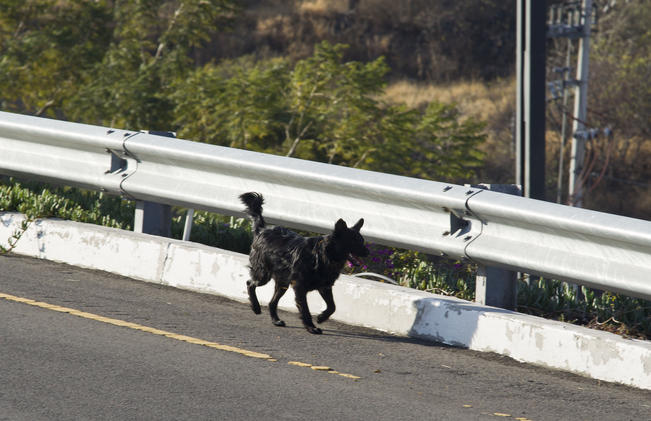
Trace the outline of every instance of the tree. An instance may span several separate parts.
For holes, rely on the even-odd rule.
[[[316,46],[312,56],[298,62],[292,67],[287,61],[278,59],[255,63],[247,59],[225,62],[218,65],[209,64],[197,69],[175,86],[175,122],[182,137],[300,158],[425,178],[468,179],[481,161],[481,155],[477,149],[478,144],[484,140],[483,125],[471,120],[462,121],[458,111],[453,105],[433,103],[423,111],[390,105],[379,100],[385,86],[384,78],[389,69],[382,58],[366,63],[342,61],[346,45],[332,45],[324,42]]]
[[[651,26],[651,3],[644,0],[633,0],[618,4],[601,18],[591,46],[589,92],[587,121],[590,126],[600,128],[611,127],[614,134],[612,140],[603,138],[589,143],[588,156],[595,160],[594,172],[598,176],[588,179],[588,191],[593,190],[593,194],[586,194],[586,206],[597,209],[639,218],[648,219],[651,206],[651,164],[651,83]]]
[[[216,29],[224,26],[235,9],[231,0],[141,0],[137,1],[117,1],[112,4],[113,29],[111,42],[102,58],[87,75],[70,117],[76,119],[114,126],[159,130],[169,130],[172,118],[173,102],[169,99],[174,82],[185,77],[194,64],[190,58],[191,50],[210,38]]]
[[[233,147],[247,148],[270,153],[281,153],[282,134],[283,130],[282,122],[286,120],[283,92],[288,81],[289,65],[285,60],[278,59],[257,63],[246,57],[231,61],[223,61],[220,65],[208,64],[190,72],[187,78],[176,82],[173,88],[174,92],[171,98],[175,104],[175,123],[182,137],[209,143]]]
[[[591,64],[594,81],[589,91],[598,112],[593,116],[605,124],[616,122],[618,131],[627,136],[651,139],[651,83],[651,28],[648,24],[651,20],[651,3],[643,0],[635,0],[622,5],[602,18],[594,40],[591,55]]]
[[[384,131],[395,133],[373,156],[372,162],[367,163],[370,169],[428,179],[466,182],[474,176],[476,170],[481,166],[483,155],[477,146],[485,141],[484,123],[469,119],[462,121],[459,111],[453,104],[444,104],[432,101],[423,112],[410,111],[402,109],[402,114],[399,109],[388,115],[384,124]]]
[[[370,148],[378,142],[380,136],[378,123],[381,112],[381,106],[375,98],[385,87],[384,77],[389,70],[382,57],[369,63],[351,62],[343,62],[343,53],[347,46],[342,44],[332,45],[326,42],[316,45],[313,56],[298,62],[292,72],[286,91],[289,119],[285,125],[285,146],[287,150],[286,156],[304,156],[331,163],[344,163],[351,166],[351,161],[363,148]]]
[[[91,2],[83,0],[7,0],[0,5],[0,102],[3,109],[101,125],[134,129],[175,130],[185,138],[317,161],[429,178],[468,177],[480,158],[473,149],[483,138],[481,125],[459,122],[459,114],[453,106],[432,105],[423,111],[385,104],[381,99],[389,69],[382,57],[368,62],[344,61],[345,45],[323,42],[315,46],[313,55],[293,64],[283,58],[256,62],[247,57],[199,66],[192,59],[192,53],[219,28],[227,24],[235,12],[233,0],[99,0]]]
[[[31,114],[56,116],[90,123],[134,128],[168,130],[173,107],[168,98],[173,81],[183,77],[193,66],[190,53],[219,28],[224,27],[235,12],[233,0],[141,0],[137,1],[107,0],[88,1],[84,0],[5,0],[0,6],[0,106],[4,109]]]
[[[86,74],[101,59],[110,41],[110,17],[106,2],[98,1],[71,0],[63,2],[48,0],[4,0],[0,5],[0,107],[5,110],[36,115],[54,115],[68,109],[70,99],[77,94]]]

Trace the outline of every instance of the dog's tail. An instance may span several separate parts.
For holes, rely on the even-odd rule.
[[[246,212],[251,218],[253,222],[253,230],[256,235],[260,232],[261,229],[265,227],[266,223],[262,215],[262,206],[264,202],[263,196],[259,193],[253,192],[249,192],[241,195],[239,197],[242,202],[246,207]]]

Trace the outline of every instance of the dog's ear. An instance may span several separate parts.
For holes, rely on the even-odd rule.
[[[336,223],[335,226],[335,232],[340,231],[347,229],[347,225],[345,221],[344,220],[340,218]]]
[[[359,220],[351,229],[356,231],[359,232],[364,223],[364,219],[362,218],[359,219]]]

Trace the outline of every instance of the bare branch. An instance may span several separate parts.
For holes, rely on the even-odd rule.
[[[34,116],[38,117],[42,115],[43,115],[44,112],[53,105],[54,105],[55,101],[54,99],[51,99],[45,103],[34,115]]]

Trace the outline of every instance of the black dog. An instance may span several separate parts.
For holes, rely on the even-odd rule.
[[[341,219],[337,221],[333,232],[329,235],[313,237],[303,237],[285,228],[279,227],[267,228],[262,213],[263,196],[258,193],[251,192],[240,195],[240,199],[246,205],[246,213],[252,218],[254,235],[250,255],[250,280],[246,283],[252,309],[257,314],[262,313],[255,291],[256,287],[267,284],[272,277],[275,281],[275,290],[269,305],[269,309],[273,324],[277,326],[286,326],[277,314],[277,304],[290,285],[293,287],[297,306],[304,326],[310,333],[319,334],[323,331],[314,326],[307,302],[306,295],[308,291],[318,290],[328,307],[317,317],[318,324],[325,321],[336,311],[332,291],[332,287],[347,260],[367,256],[369,252],[359,231],[364,222],[361,218],[352,228],[348,228],[346,222]]]

